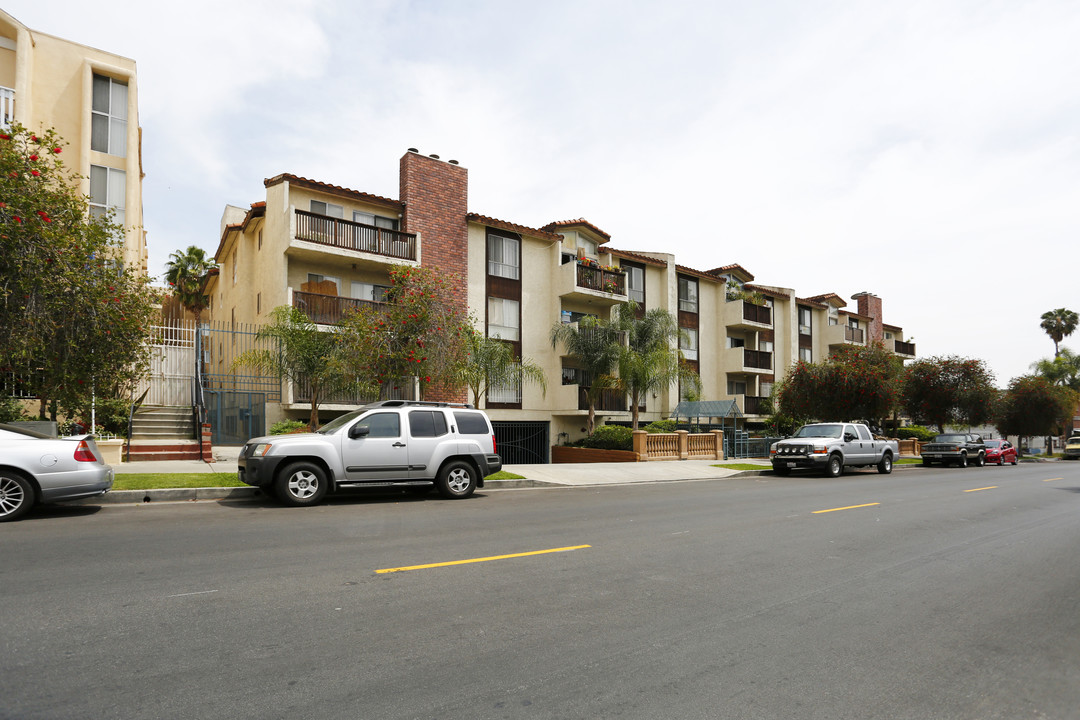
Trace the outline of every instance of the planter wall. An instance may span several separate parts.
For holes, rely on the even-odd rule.
[[[560,446],[551,446],[551,464],[565,463],[638,462],[638,456],[636,452],[621,450],[609,450]]]

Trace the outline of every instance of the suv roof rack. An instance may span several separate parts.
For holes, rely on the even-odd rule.
[[[472,404],[428,401],[404,400],[386,400],[377,402],[371,404],[371,406],[386,407],[418,406],[435,407],[450,407],[466,409],[475,409]]]

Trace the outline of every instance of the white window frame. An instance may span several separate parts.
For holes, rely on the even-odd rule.
[[[759,342],[758,350],[761,352],[767,352],[772,353],[774,350],[774,342],[763,340]]]
[[[697,313],[699,305],[699,292],[698,282],[696,279],[683,276],[678,276],[678,307],[680,311]],[[684,294],[684,287],[686,291]]]
[[[516,280],[520,280],[521,268],[521,243],[519,239],[489,233],[487,237],[488,269],[488,275]]]
[[[344,219],[344,210],[343,206],[312,199],[310,202],[310,211],[315,214],[321,215],[327,217],[339,219]],[[317,206],[321,206],[322,210],[317,209]]]
[[[621,267],[626,274],[626,284],[628,299],[635,302],[639,305],[643,305],[645,300],[645,273],[643,268],[635,265],[622,265]],[[636,277],[638,282],[634,283]]]
[[[113,222],[124,228],[126,217],[126,173],[122,170],[96,165],[90,165],[90,196],[89,205],[91,217],[102,217],[111,209],[114,213]],[[99,193],[104,190],[104,197]]]
[[[395,218],[386,217],[363,211],[353,211],[352,216],[353,222],[378,227],[383,229],[398,230],[398,220]]]
[[[812,335],[812,312],[810,308],[803,307],[799,307],[798,311],[799,333],[803,335]]]
[[[694,361],[698,360],[699,354],[699,337],[697,329],[683,327],[681,331],[679,342],[679,347],[685,359],[690,361]]]
[[[307,277],[307,282],[312,283],[318,283],[326,281],[333,281],[336,286],[336,294],[340,294],[342,287],[342,282],[340,277],[332,276],[327,276],[320,274],[308,272]]]
[[[126,157],[127,140],[128,84],[104,75],[94,73],[92,78],[91,127],[91,150],[119,157]],[[104,138],[95,133],[95,128],[104,128]]]
[[[390,290],[390,286],[386,286],[360,281],[352,281],[350,288],[351,298],[373,302],[385,302],[385,298],[386,292]]]
[[[730,396],[741,395],[745,396],[747,393],[747,384],[745,380],[736,381],[732,380],[727,380],[727,394]]]
[[[510,341],[519,341],[521,336],[520,329],[520,301],[504,298],[488,297],[487,312],[488,327],[487,329],[488,337]]]
[[[806,362],[813,362],[812,352],[812,348],[799,348],[799,359]]]

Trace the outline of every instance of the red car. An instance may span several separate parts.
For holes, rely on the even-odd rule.
[[[985,458],[986,464],[991,464],[1004,465],[1007,461],[1014,465],[1018,464],[1018,454],[1016,449],[1008,440],[985,440]]]

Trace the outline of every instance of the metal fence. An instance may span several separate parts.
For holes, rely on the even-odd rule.
[[[492,421],[496,442],[496,449],[504,464],[545,464],[549,462],[550,454],[550,423],[546,421]]]

